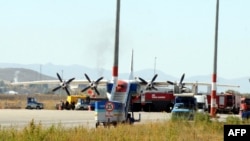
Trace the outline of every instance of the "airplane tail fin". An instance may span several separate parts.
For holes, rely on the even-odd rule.
[[[129,97],[130,88],[130,84],[131,84],[134,77],[133,70],[133,48],[132,50],[131,63],[131,68],[129,76],[128,84],[126,92],[126,97],[124,103],[128,103]]]
[[[132,49],[131,64],[131,68],[129,76],[128,84],[126,92],[125,96],[126,94],[126,96],[124,100],[125,106],[125,112],[128,113],[130,105],[129,102],[130,104],[131,97],[130,93],[128,92],[130,92],[130,88],[132,81],[134,77],[133,72],[133,51]]]

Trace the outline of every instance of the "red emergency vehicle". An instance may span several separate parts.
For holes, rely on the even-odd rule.
[[[173,107],[175,98],[172,90],[170,89],[166,89],[165,91],[161,90],[155,91],[141,91],[141,94],[136,96],[133,96],[131,101],[132,103],[133,112],[134,111],[146,111],[157,112],[162,111],[171,112],[171,111]]]
[[[217,94],[216,96],[217,112],[218,113],[231,113],[238,114],[240,110],[240,108],[241,96],[233,93],[220,93],[222,94]],[[209,110],[210,112],[211,102],[211,95],[207,95],[208,104]]]

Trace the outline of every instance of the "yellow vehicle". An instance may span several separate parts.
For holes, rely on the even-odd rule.
[[[69,102],[69,104],[73,104],[77,103],[78,99],[87,100],[85,101],[90,101],[90,97],[87,95],[69,95],[71,96],[67,96],[67,102]]]
[[[65,102],[63,101],[62,100],[60,104],[56,104],[56,109],[62,110],[65,109],[70,110],[70,109],[74,110],[77,103],[79,104],[79,102],[87,104],[92,104],[92,108],[94,109],[93,104],[95,101],[107,100],[107,98],[99,98],[93,97],[95,98],[88,96],[90,95],[69,95],[71,96],[67,96],[67,100]]]
[[[65,109],[70,110],[70,109],[74,110],[75,109],[75,105],[78,101],[80,99],[87,102],[88,104],[90,101],[90,97],[87,95],[69,95],[68,97],[67,95],[67,100],[65,101],[61,101],[61,102],[60,104],[56,104],[56,109],[62,110]]]

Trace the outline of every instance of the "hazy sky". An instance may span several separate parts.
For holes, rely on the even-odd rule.
[[[50,63],[60,65],[70,65],[77,64],[87,66],[91,68],[99,67],[97,68],[111,69],[113,65],[113,58],[116,0],[6,0],[0,0],[0,38],[1,56],[0,63],[41,64]],[[120,35],[120,49],[119,72],[129,72],[130,67],[131,50],[134,49],[134,71],[150,68],[160,70],[165,72],[170,75],[178,77],[185,72],[187,76],[213,74],[213,61],[216,7],[216,0],[121,0]],[[248,0],[220,0],[219,25],[217,75],[228,79],[247,76],[250,76],[250,1]]]

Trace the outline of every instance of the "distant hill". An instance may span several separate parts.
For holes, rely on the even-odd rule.
[[[59,73],[63,79],[69,79],[73,77],[77,79],[85,79],[84,74],[85,73],[89,74],[90,79],[95,80],[101,76],[110,81],[111,75],[111,70],[104,70],[106,69],[101,70],[96,68],[91,68],[83,66],[77,65],[64,66],[60,65],[48,64],[43,65],[35,64],[24,65],[20,64],[16,64],[0,63],[0,79],[9,81],[13,81],[17,78],[18,81],[27,81],[57,79],[56,73]],[[234,79],[227,79],[219,77],[217,79],[217,83],[221,84],[238,85],[241,87],[234,90],[244,93],[250,93],[250,84],[248,80],[249,78],[248,76],[240,78]],[[211,83],[211,75],[204,75],[200,76],[185,76],[184,82],[206,82]],[[134,72],[134,77],[140,77],[146,80],[151,80],[154,74],[154,69],[147,69]],[[179,81],[180,79],[167,74],[159,70],[155,70],[158,75],[156,81],[168,81],[166,80],[175,81]],[[120,73],[119,76],[120,79],[128,79],[129,73]],[[230,88],[219,88],[218,86],[218,91],[222,91]],[[198,90],[205,91],[204,87],[203,89]],[[181,73],[180,76],[181,78]]]
[[[20,68],[0,68],[0,80],[3,80],[11,82],[18,81],[27,81],[44,80],[50,80],[57,79],[57,78],[42,74],[41,74],[38,72],[30,69]]]

